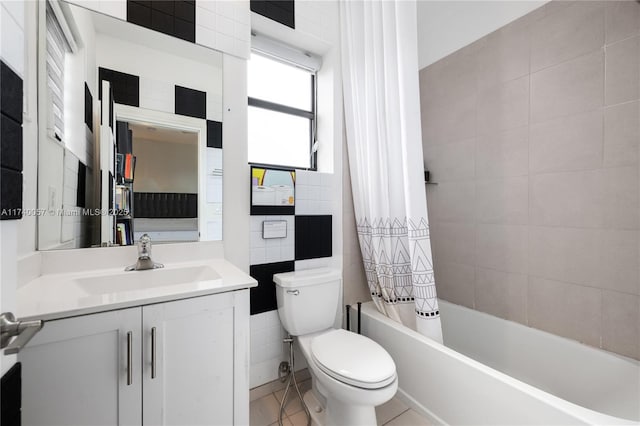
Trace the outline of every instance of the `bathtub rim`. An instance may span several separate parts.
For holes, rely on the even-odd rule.
[[[385,323],[395,330],[407,334],[435,350],[438,350],[464,364],[482,371],[494,379],[503,382],[508,386],[516,390],[530,395],[537,400],[552,406],[562,412],[588,424],[619,425],[639,425],[640,421],[633,420],[616,417],[593,410],[563,399],[510,376],[471,358],[427,337],[408,327],[386,316],[378,311],[373,301],[362,302],[362,314]],[[438,420],[438,417],[402,389],[402,383],[400,382],[398,391],[402,393],[404,398],[417,404],[433,418]],[[439,302],[451,305],[479,314],[484,315],[504,321],[509,321],[488,314],[446,301],[440,300]],[[531,329],[569,342],[581,345],[581,343],[537,329]],[[640,365],[638,361],[616,354],[607,352],[607,355],[612,355]],[[522,324],[514,323],[523,327],[532,328]],[[589,349],[599,350],[590,346]]]

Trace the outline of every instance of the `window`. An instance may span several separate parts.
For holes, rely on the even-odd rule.
[[[316,127],[316,78],[315,71],[252,52],[248,67],[248,93],[249,97],[248,120],[248,150],[249,162],[254,163],[287,166],[308,169],[316,169],[316,155],[314,146]]]
[[[51,109],[48,126],[51,136],[60,141],[64,141],[64,83],[65,57],[66,53],[70,51],[70,47],[56,14],[53,9],[51,4],[47,1],[46,20],[46,53],[47,85],[49,96],[49,104]]]

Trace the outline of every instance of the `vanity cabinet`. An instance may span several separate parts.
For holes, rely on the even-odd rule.
[[[140,424],[142,416],[141,396],[142,392],[141,376],[133,377],[133,384],[127,385],[127,333],[131,333],[131,371],[141,373],[141,308],[127,309],[46,322],[44,327],[18,355],[18,359],[22,364],[22,421],[24,425],[133,425]]]
[[[145,334],[143,351],[143,423],[148,425],[234,425],[234,379],[233,375],[234,357],[234,328],[236,311],[232,302],[233,292],[219,295],[153,305],[143,307],[143,333]]]
[[[249,305],[248,290],[235,291],[95,314],[50,321],[18,356],[23,365],[23,418],[26,425],[184,425],[188,424],[227,425],[248,423],[248,361]]]

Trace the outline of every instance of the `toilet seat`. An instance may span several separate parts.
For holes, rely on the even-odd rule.
[[[364,336],[340,329],[335,329],[312,338],[310,351],[314,362],[323,372],[341,382],[364,389],[379,389],[392,383],[396,378],[395,363],[389,354],[379,344]]]

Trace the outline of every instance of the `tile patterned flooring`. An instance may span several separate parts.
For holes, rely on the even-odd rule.
[[[278,382],[273,382],[251,390],[250,417],[250,426],[277,426],[281,399],[284,393],[283,385]],[[431,426],[428,421],[418,413],[408,407],[395,396],[392,400],[376,408],[376,412],[379,426]],[[307,420],[301,404],[295,392],[288,397],[289,401],[285,407],[285,416],[283,420],[283,426],[306,426]],[[311,388],[311,381],[306,370],[296,374],[302,395]]]

